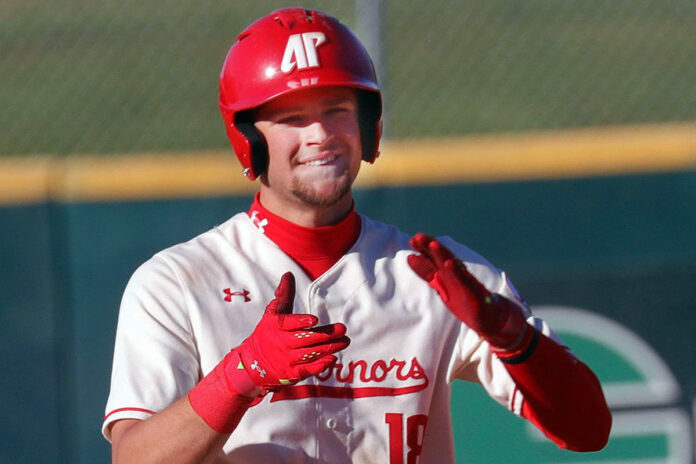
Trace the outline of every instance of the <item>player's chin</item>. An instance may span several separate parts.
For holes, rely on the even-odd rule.
[[[323,207],[327,207],[335,205],[345,198],[351,191],[352,179],[346,173],[345,175],[327,180],[316,180],[313,182],[304,182],[300,181],[296,182],[293,191],[295,196],[306,203],[316,206]]]

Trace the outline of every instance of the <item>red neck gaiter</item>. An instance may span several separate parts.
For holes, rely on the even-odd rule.
[[[248,212],[249,216],[258,229],[277,245],[284,252],[297,262],[313,281],[334,265],[352,246],[356,241],[360,233],[361,221],[353,206],[345,218],[335,225],[316,227],[304,227],[288,221],[266,210],[261,204],[257,193]]]

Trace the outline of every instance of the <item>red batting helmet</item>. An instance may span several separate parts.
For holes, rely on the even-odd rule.
[[[377,156],[381,130],[381,94],[372,62],[366,50],[355,35],[335,18],[319,11],[296,8],[287,8],[278,10],[254,22],[241,33],[228,52],[221,71],[219,104],[228,137],[247,177],[254,179],[266,170],[268,159],[268,149],[264,138],[254,125],[251,110],[279,96],[301,89],[323,86],[344,86],[358,89],[358,109],[361,129],[362,159],[372,163]]]

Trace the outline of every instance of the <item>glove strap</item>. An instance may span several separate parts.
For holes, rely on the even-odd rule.
[[[506,350],[492,346],[492,350],[503,363],[510,364],[519,364],[524,362],[534,353],[539,341],[539,332],[530,325],[523,336],[523,338],[519,347],[513,350]]]
[[[233,350],[207,375],[189,392],[188,399],[194,411],[203,419],[206,424],[218,433],[229,433],[233,432],[248,408],[254,405],[261,390],[249,377],[243,367],[237,368],[241,360],[237,352]]]

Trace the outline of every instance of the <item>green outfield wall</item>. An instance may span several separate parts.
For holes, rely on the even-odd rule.
[[[696,170],[687,164],[647,172],[632,170],[602,175],[583,173],[484,180],[445,181],[423,174],[420,181],[382,183],[370,181],[369,166],[364,167],[365,180],[356,190],[356,206],[363,214],[396,224],[408,232],[447,234],[476,250],[508,272],[531,307],[558,324],[562,338],[598,372],[615,414],[615,428],[606,451],[585,455],[559,451],[536,435],[521,421],[490,401],[475,385],[456,384],[453,393],[454,423],[459,461],[476,463],[617,462],[691,463],[694,436],[693,411],[696,395],[696,311]],[[44,177],[35,168],[32,173],[55,184],[0,206],[0,353],[3,374],[0,378],[0,463],[108,463],[109,446],[99,433],[108,387],[118,304],[126,281],[138,265],[160,249],[195,236],[249,207],[253,183],[235,192],[183,194],[149,192],[139,198],[126,184],[123,195],[109,195],[105,186],[91,197],[64,172],[59,182],[53,169]],[[423,170],[438,170],[435,164],[422,160]],[[441,166],[438,171],[457,170],[457,166]],[[381,161],[406,166],[385,156]]]

